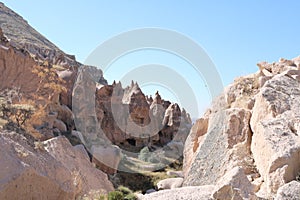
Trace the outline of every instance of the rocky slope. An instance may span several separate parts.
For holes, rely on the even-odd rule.
[[[275,63],[269,63],[263,62],[258,64],[259,71],[254,74],[236,79],[233,84],[227,87],[222,95],[215,100],[211,107],[202,118],[196,121],[185,143],[183,171],[184,175],[183,188],[170,191],[163,191],[139,197],[143,199],[155,199],[159,198],[170,199],[178,199],[185,191],[190,199],[269,199],[300,199],[299,187],[300,161],[300,139],[299,135],[300,129],[299,123],[300,79],[300,57],[291,60],[282,59]],[[191,194],[191,185],[200,194],[196,197]],[[203,189],[209,186],[210,190]],[[207,190],[202,192],[199,190]]]
[[[158,93],[153,100],[144,95],[136,82],[124,89],[120,83],[109,85],[103,76],[102,71],[92,66],[85,66],[77,62],[75,57],[65,53],[31,27],[23,18],[0,2],[0,100],[9,105],[30,105],[34,107],[34,114],[29,124],[15,128],[15,119],[2,127],[9,130],[0,130],[0,144],[1,152],[0,157],[1,169],[5,169],[0,174],[0,199],[71,199],[84,197],[92,198],[96,195],[109,193],[113,188],[105,173],[112,174],[116,173],[124,150],[136,152],[146,146],[152,149],[159,149],[163,146],[167,146],[170,153],[173,148],[178,156],[182,155],[184,142],[191,127],[191,121],[189,115],[176,104],[163,100]],[[63,135],[67,136],[73,144],[82,143],[86,146],[79,145],[73,147]],[[122,112],[115,115],[116,108],[120,108]],[[103,171],[94,168],[94,164]],[[1,109],[0,118],[4,117]],[[37,188],[36,192],[31,188]],[[90,77],[95,77],[91,81]],[[88,154],[85,149],[89,150]]]

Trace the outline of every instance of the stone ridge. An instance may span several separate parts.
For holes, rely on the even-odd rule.
[[[25,20],[19,15],[10,9],[0,2],[0,27],[6,37],[10,40],[10,44],[16,48],[25,50],[39,59],[43,60],[54,61],[54,64],[69,64],[79,66],[79,63],[75,61],[75,56],[68,55],[61,50],[55,45],[42,35],[29,25],[27,21]]]

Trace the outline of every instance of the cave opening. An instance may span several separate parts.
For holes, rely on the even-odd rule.
[[[132,138],[125,140],[131,145],[136,146],[136,140]]]

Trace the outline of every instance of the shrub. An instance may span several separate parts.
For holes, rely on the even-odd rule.
[[[127,195],[133,193],[132,190],[131,190],[128,188],[124,186],[119,186],[117,190],[121,192],[125,195]]]
[[[39,96],[43,96],[46,94],[60,94],[61,92],[65,92],[68,90],[62,85],[66,82],[63,79],[59,78],[56,72],[56,69],[47,62],[46,62],[39,66],[35,66],[32,71],[32,73],[36,74],[40,79],[39,86],[36,91],[36,94]]]
[[[122,192],[118,191],[111,191],[113,192],[109,192],[108,196],[108,200],[123,200],[124,198],[124,196]]]
[[[15,122],[19,128],[20,127],[24,125],[28,119],[30,119],[34,112],[34,110],[33,106],[20,104],[12,104],[14,105],[8,104],[1,104],[2,117],[9,122]]]
[[[134,194],[132,193],[127,195],[123,198],[126,200],[137,200],[137,196]]]
[[[151,154],[148,147],[143,147],[145,148],[141,149],[140,154],[139,152],[138,159],[139,159],[143,161],[147,162],[149,157],[150,157]]]

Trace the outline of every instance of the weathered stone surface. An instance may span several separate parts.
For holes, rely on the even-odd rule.
[[[89,192],[90,190],[98,187],[104,189],[98,193],[104,194],[113,189],[111,183],[105,178],[106,176],[100,171],[96,171],[91,165],[86,156],[77,148],[73,148],[66,139],[60,137],[61,145],[57,150],[54,146],[48,148],[49,154],[45,149],[44,144],[55,144],[56,138],[45,143],[37,142],[34,147],[29,145],[27,140],[19,134],[12,132],[1,132],[0,134],[0,146],[1,150],[0,155],[0,181],[0,199],[74,199]],[[92,176],[101,177],[101,180],[90,179]],[[78,156],[78,158],[74,160],[74,156]]]
[[[115,174],[117,171],[121,157],[121,152],[119,147],[114,145],[105,146],[103,145],[101,146],[100,144],[99,146],[93,145],[90,152],[92,154],[93,158],[92,157],[92,162],[99,166],[101,170],[108,174]]]
[[[179,177],[183,177],[183,172],[181,171],[167,171],[167,175],[170,176]]]
[[[185,177],[184,184],[186,186],[191,186],[212,184],[216,184],[219,179],[230,169],[236,166],[240,166],[243,167],[247,174],[251,172],[250,165],[247,160],[250,156],[250,139],[251,131],[249,126],[249,122],[251,114],[250,112],[244,109],[240,109],[234,108],[235,109],[221,110],[216,113],[210,115],[208,129],[206,134],[202,135],[205,129],[201,132],[199,132],[200,137],[199,138],[200,142],[198,147],[195,151],[195,157],[191,158],[187,157],[188,161],[184,161],[185,165],[184,166]],[[193,140],[198,142],[195,136]],[[193,161],[189,164],[189,159]],[[188,148],[191,150],[194,146]],[[186,147],[186,152],[189,150]]]
[[[68,140],[64,137],[60,136],[49,140],[44,142],[45,150],[58,161],[62,163],[64,167],[65,167],[76,176],[74,181],[77,181],[77,187],[81,189],[81,195],[88,194],[92,191],[99,191],[100,193],[104,191],[113,191],[113,185],[109,182],[106,174],[99,170],[94,167],[90,161],[87,153],[82,145],[78,145],[73,147]]]
[[[28,53],[22,52],[15,49],[9,45],[4,46],[2,42],[0,50],[0,72],[1,70],[0,79],[0,91],[1,91],[7,88],[11,89],[13,87],[20,88],[20,93],[31,93],[35,92],[39,85],[39,79],[36,74],[32,73],[33,67],[37,64],[31,57]]]
[[[198,147],[202,145],[202,143],[204,140],[204,136],[207,132],[208,128],[208,123],[209,119],[208,116],[204,116],[204,117],[197,120],[193,126],[186,140],[184,148],[184,154],[183,167],[184,171],[183,172],[185,176],[187,175],[195,158],[197,154]]]
[[[157,183],[157,186],[158,190],[163,189],[172,189],[181,187],[183,182],[183,178],[179,177],[181,178],[170,178],[162,180]]]
[[[300,182],[294,181],[290,181],[292,182],[287,183],[279,188],[276,195],[275,200],[296,200],[300,199]]]
[[[214,199],[225,200],[232,200],[247,199],[254,198],[254,192],[252,184],[250,182],[246,176],[243,169],[240,167],[235,167],[226,173],[218,182],[212,195]]]
[[[61,120],[55,119],[53,123],[53,128],[57,128],[60,132],[66,132],[67,130],[67,128],[65,124]]]
[[[57,47],[47,39],[30,26],[23,18],[13,11],[8,8],[2,3],[0,5],[0,19],[1,17],[0,25],[4,33],[10,41],[10,42],[15,48],[22,49],[27,52],[28,52],[35,57],[40,60],[47,60],[54,64],[67,65],[79,66],[78,62],[75,60],[75,56],[68,55],[63,52]]]
[[[290,181],[294,180],[300,168],[299,156],[300,148],[299,128],[300,120],[299,115],[300,95],[299,82],[293,78],[280,74],[273,77],[271,80],[267,81],[256,98],[256,102],[253,111],[253,115],[251,121],[251,126],[253,133],[251,148],[257,169],[264,179],[268,193],[276,193],[279,187]]]
[[[210,185],[207,185],[203,186],[193,186],[187,187],[177,188],[170,190],[164,190],[144,195],[140,195],[138,199],[143,200],[155,200],[159,199],[170,200],[180,200],[184,199],[195,200],[214,200],[211,196],[212,193],[214,189],[214,186]]]

